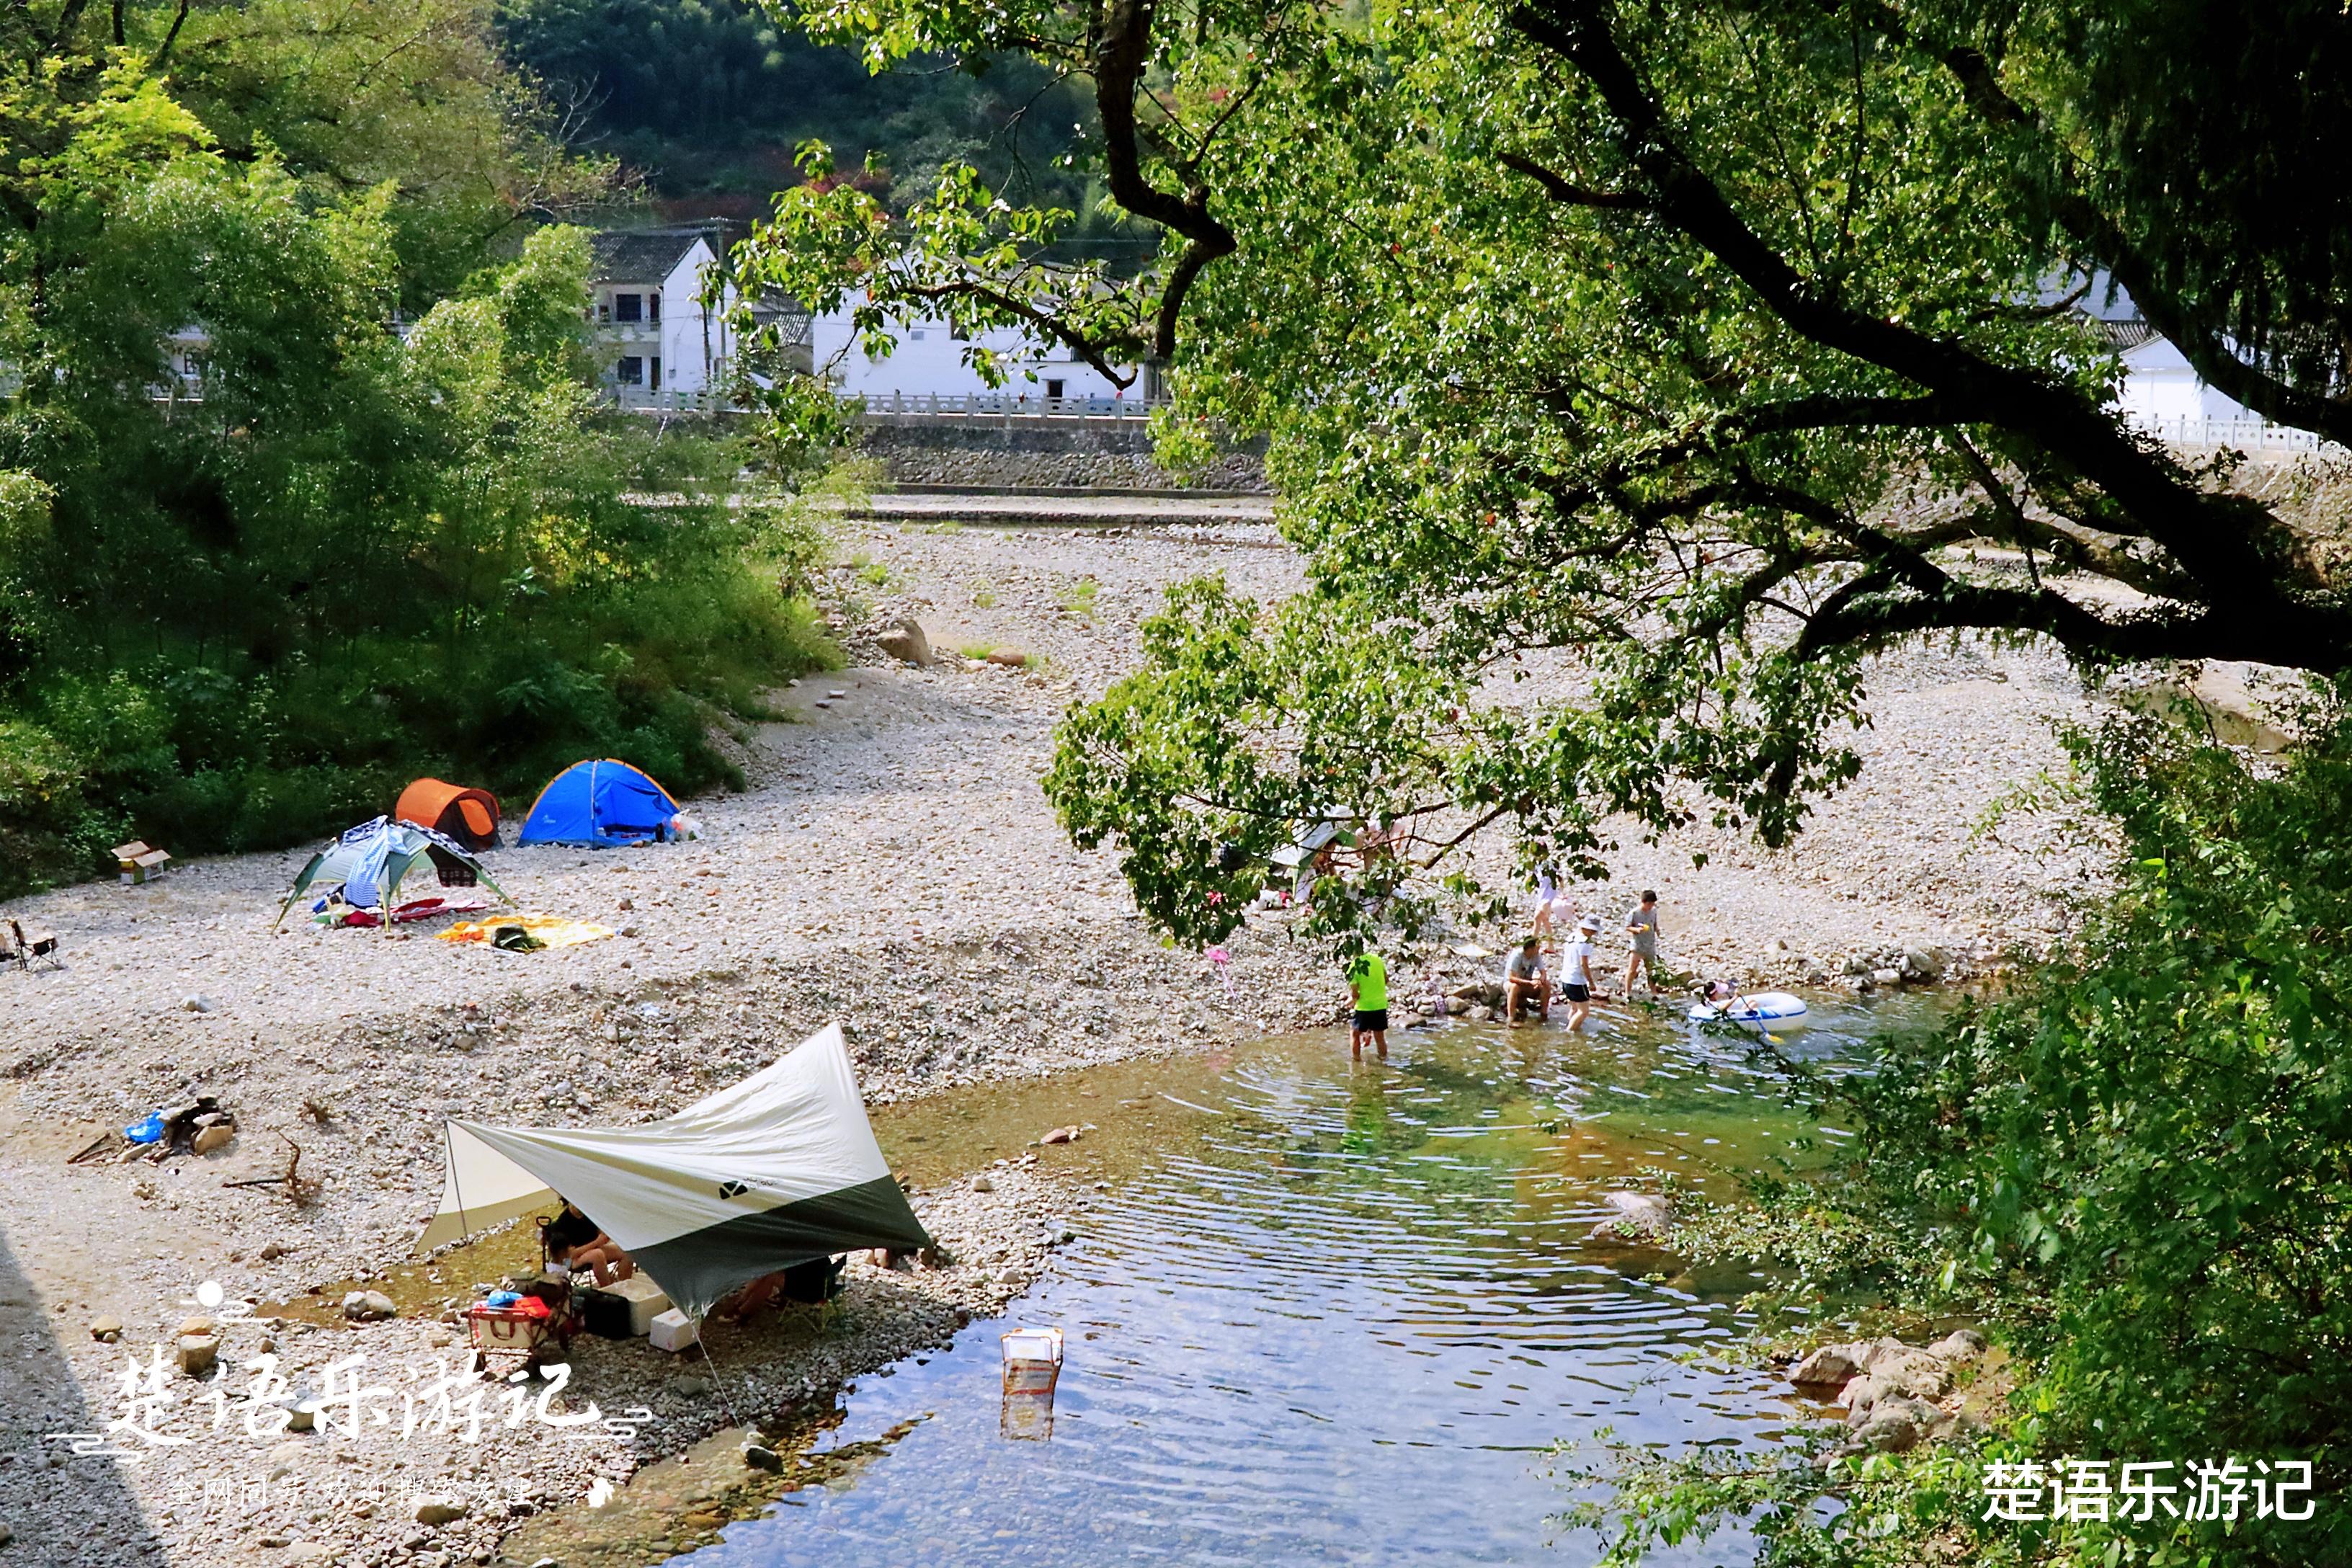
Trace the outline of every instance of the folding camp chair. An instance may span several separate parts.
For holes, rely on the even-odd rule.
[[[785,1269],[781,1299],[790,1304],[812,1309],[819,1333],[829,1328],[845,1290],[846,1255],[813,1259]]]
[[[59,941],[53,932],[43,931],[27,931],[19,921],[12,918],[8,922],[8,931],[13,941],[8,950],[0,952],[0,963],[13,958],[28,973],[33,967],[35,960],[46,958],[52,967],[62,970],[63,966],[58,955]]]

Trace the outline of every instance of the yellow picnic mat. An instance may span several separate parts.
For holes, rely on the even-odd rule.
[[[551,948],[575,945],[612,937],[616,933],[609,928],[560,917],[531,914],[504,914],[479,920],[459,921],[436,934],[439,941],[504,946],[494,940],[499,931],[520,928],[536,945]]]

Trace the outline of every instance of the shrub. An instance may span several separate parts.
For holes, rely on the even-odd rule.
[[[1778,1463],[1645,1464],[1629,1474],[1620,1519],[1634,1544],[1746,1514],[1767,1521],[1766,1563],[1912,1562],[1930,1533],[1964,1561],[2233,1565],[2352,1563],[2344,1477],[2352,1423],[2352,718],[2337,692],[2310,716],[2300,748],[2275,764],[2220,745],[2205,733],[2139,716],[2073,737],[2080,803],[2116,831],[2116,886],[2067,950],[1932,1036],[1888,1041],[1875,1075],[1805,1088],[1840,1100],[1860,1133],[1856,1158],[1815,1179],[1763,1183],[1769,1221],[1817,1228],[1822,1215],[1839,1215],[1847,1234],[1832,1247],[1772,1248],[1800,1267],[1800,1292],[1820,1300],[1861,1280],[1892,1294],[1892,1305],[1990,1314],[2016,1358],[2017,1384],[2000,1430],[1982,1449],[1884,1458],[1830,1477]],[[2249,1485],[2236,1522],[2076,1521],[2032,1526],[1986,1524],[1977,1472],[1989,1458],[2198,1462],[2242,1458]],[[2257,1465],[2310,1461],[2315,1517],[2304,1523],[2253,1517]],[[1827,1489],[1848,1505],[1832,1520],[1811,1506]]]

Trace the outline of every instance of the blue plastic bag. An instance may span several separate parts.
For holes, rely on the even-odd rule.
[[[520,1292],[502,1289],[490,1293],[485,1304],[491,1309],[504,1309],[515,1305],[521,1298]]]
[[[131,1142],[137,1144],[151,1144],[161,1141],[166,1132],[163,1114],[160,1110],[151,1113],[142,1120],[123,1129],[124,1135]]]

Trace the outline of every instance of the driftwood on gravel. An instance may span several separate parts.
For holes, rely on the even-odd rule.
[[[68,1165],[84,1163],[124,1141],[121,1134],[111,1130],[100,1135],[66,1162]]]
[[[317,1201],[323,1188],[321,1182],[299,1176],[299,1166],[301,1152],[299,1145],[280,1134],[281,1140],[289,1144],[289,1155],[285,1172],[278,1176],[234,1181],[222,1184],[228,1188],[255,1188],[282,1185],[287,1195],[299,1205],[306,1206]]]

